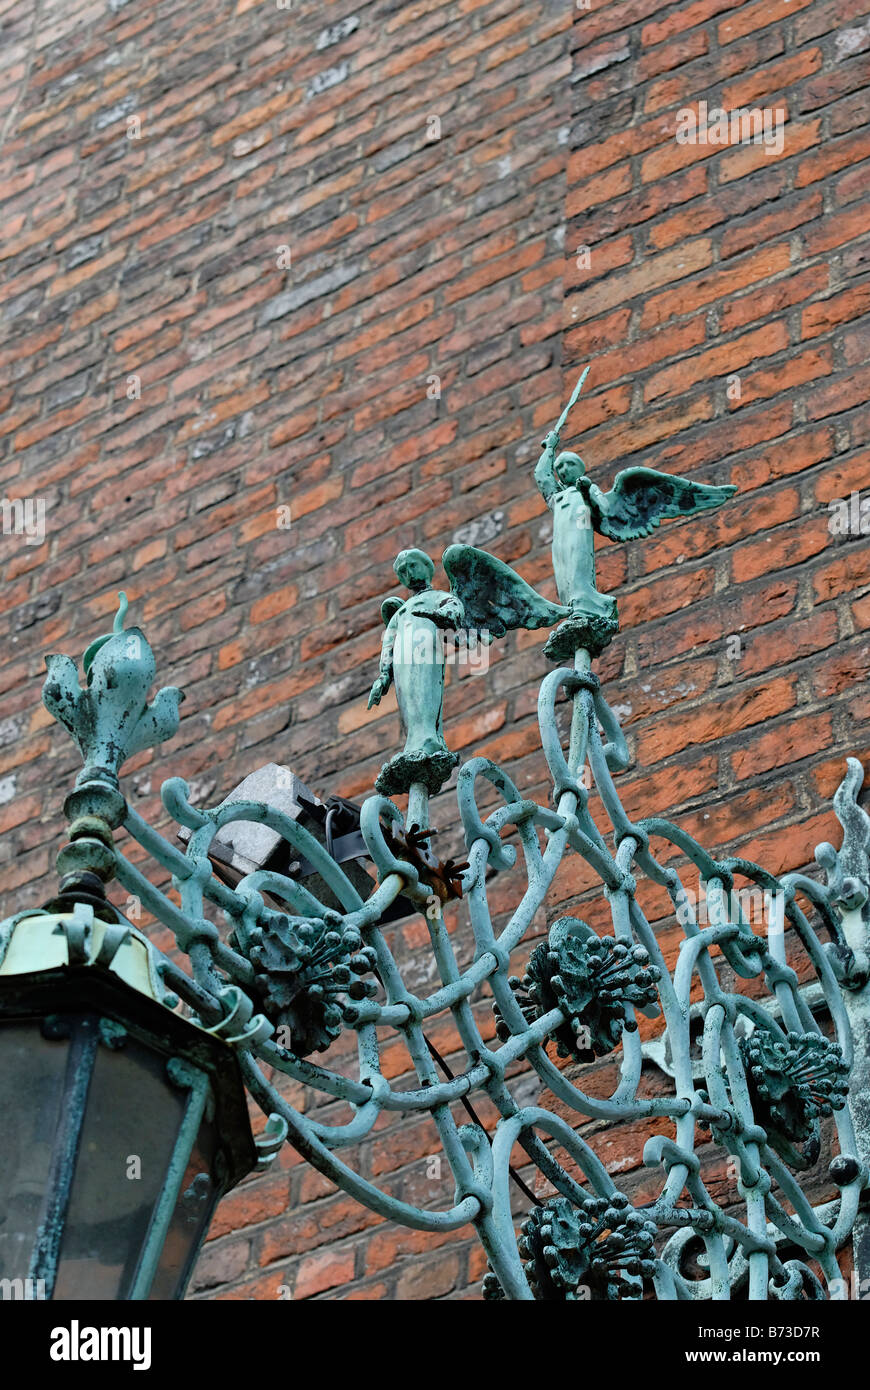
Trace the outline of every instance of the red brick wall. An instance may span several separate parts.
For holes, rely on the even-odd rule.
[[[601,543],[600,586],[618,594],[623,631],[598,665],[635,755],[623,796],[632,814],[671,813],[714,849],[758,858],[774,870],[802,866],[837,828],[827,806],[847,753],[867,748],[868,547],[861,535],[831,535],[828,503],[866,487],[869,426],[867,360],[870,0],[679,0],[592,0],[589,10],[558,3],[360,1],[355,7],[195,0],[67,4],[47,18],[6,0],[0,75],[0,307],[0,486],[6,498],[46,498],[45,543],[0,535],[3,576],[0,736],[0,869],[5,912],[47,896],[76,756],[38,703],[44,651],[79,653],[109,622],[121,586],[157,652],[159,679],[187,690],[180,733],[168,747],[130,760],[127,782],[134,805],[160,825],[159,780],[179,773],[206,805],[271,758],[291,765],[317,792],[362,797],[400,736],[393,697],[365,712],[395,551],[419,543],[437,555],[463,525],[536,584],[548,584],[547,514],[530,480],[539,444],[584,362],[593,368],[569,430],[599,484],[628,460],[740,487],[729,507],[628,547]],[[198,1270],[199,1297],[468,1297],[483,1269],[474,1241],[396,1230],[332,1189],[288,1150],[275,1172],[247,1183],[224,1202]],[[446,711],[450,746],[496,757],[529,795],[549,795],[534,715],[541,640],[528,633],[498,646],[487,678],[453,682]],[[450,1175],[433,1176],[431,1126],[403,1121],[376,1132],[349,1160],[407,1201],[449,1203]],[[678,111],[699,104],[785,111],[783,151],[678,143]],[[591,1126],[600,1153],[641,1193],[641,1135]],[[587,920],[606,926],[591,878],[566,864],[549,915],[581,900]],[[427,981],[426,935],[417,921],[396,933],[396,947],[419,985]],[[437,803],[435,824],[455,825],[449,792]],[[432,1037],[448,1053],[454,1044],[446,1021]],[[517,893],[507,880],[496,899],[505,911]],[[391,1075],[406,1066],[395,1047],[385,1061]]]

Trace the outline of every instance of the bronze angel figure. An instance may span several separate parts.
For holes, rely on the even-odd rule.
[[[383,767],[375,785],[384,795],[408,791],[414,782],[422,783],[432,792],[437,792],[459,759],[445,744],[442,728],[445,663],[449,656],[445,633],[466,644],[487,645],[510,629],[549,627],[561,617],[568,617],[571,610],[542,597],[507,564],[469,545],[451,545],[444,553],[441,560],[451,588],[447,593],[432,587],[435,566],[429,556],[418,548],[401,551],[393,566],[400,583],[410,591],[409,599],[386,598],[380,610],[385,625],[378,676],[371,689],[369,708],[376,705],[394,682],[406,739],[405,749]]]
[[[570,409],[578,397],[589,368],[585,369],[559,422],[547,436],[535,470],[535,480],[553,515],[553,564],[559,598],[571,615],[552,633],[543,651],[556,662],[569,659],[582,647],[597,655],[610,641],[618,629],[616,600],[596,588],[593,529],[617,542],[648,536],[663,519],[677,518],[722,505],[737,489],[732,485],[711,486],[636,465],[618,473],[609,492],[605,493],[586,476],[583,460],[575,453],[558,451],[561,431]]]

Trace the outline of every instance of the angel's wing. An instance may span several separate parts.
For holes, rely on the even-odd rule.
[[[662,519],[685,516],[722,505],[736,490],[735,485],[710,486],[643,467],[632,467],[618,474],[610,491],[605,494],[593,484],[585,484],[585,479],[580,482],[590,507],[595,528],[613,540],[629,540],[651,534]]]
[[[397,611],[402,608],[403,602],[399,597],[393,596],[383,600],[380,610],[383,623],[387,626]]]
[[[442,561],[452,591],[464,605],[466,627],[488,632],[494,637],[500,637],[509,629],[535,629],[552,625],[569,614],[569,610],[542,597],[509,566],[486,552],[467,545],[458,544],[449,547],[444,553]]]

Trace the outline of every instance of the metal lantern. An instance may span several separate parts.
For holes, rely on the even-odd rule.
[[[76,902],[69,911],[23,913],[0,925],[0,1282],[6,1296],[63,1300],[179,1300],[219,1198],[255,1166],[257,1160],[238,1065],[230,1045],[166,1007],[178,1000],[168,994],[160,976],[161,958],[143,935],[128,924],[100,920],[90,903]]]

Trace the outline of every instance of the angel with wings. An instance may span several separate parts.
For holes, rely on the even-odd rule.
[[[609,492],[605,493],[585,476],[585,465],[576,453],[558,452],[562,428],[589,372],[587,366],[555,428],[547,435],[535,471],[535,480],[553,515],[553,564],[559,598],[571,613],[552,633],[543,651],[556,662],[570,659],[582,648],[597,656],[619,629],[615,598],[600,593],[596,587],[593,530],[619,542],[649,535],[663,519],[685,516],[722,505],[737,489],[732,485],[713,487],[637,465],[618,473]]]
[[[451,545],[441,558],[450,586],[449,593],[431,587],[435,567],[429,556],[418,548],[401,551],[393,566],[400,583],[411,592],[409,598],[388,597],[380,608],[385,627],[382,643],[379,674],[372,687],[368,707],[376,706],[393,683],[406,736],[405,749],[382,768],[375,785],[385,795],[408,791],[413,783],[423,783],[432,794],[438,791],[460,758],[446,747],[442,729],[445,665],[443,633],[455,633],[461,638],[489,643],[510,629],[546,627],[569,615],[571,609],[547,601],[505,563],[469,545]]]

